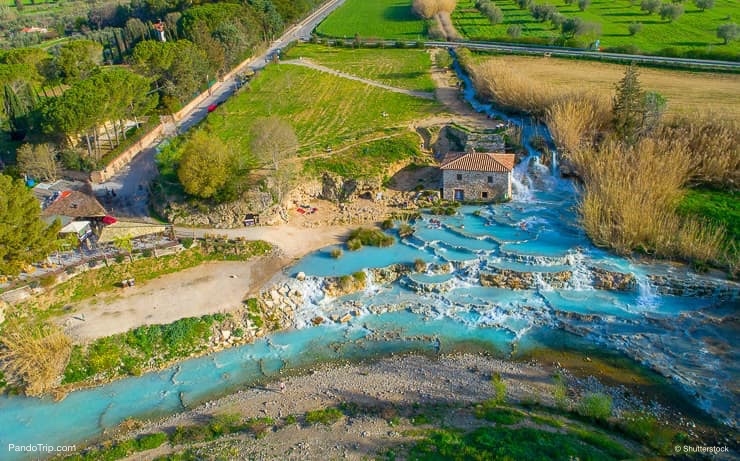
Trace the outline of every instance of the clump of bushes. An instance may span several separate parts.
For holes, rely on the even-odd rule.
[[[343,255],[343,251],[339,248],[335,248],[330,251],[331,258],[337,259],[339,258]]]
[[[365,246],[387,247],[393,245],[394,241],[393,237],[390,236],[377,229],[359,228],[352,231],[349,236],[347,242],[347,248],[351,251],[356,251]]]
[[[407,223],[404,223],[399,226],[399,230],[398,230],[400,238],[406,238],[414,234],[414,229],[411,225]]]
[[[612,398],[606,394],[600,393],[591,393],[584,396],[580,401],[577,408],[577,412],[582,416],[599,421],[605,421],[612,415]]]
[[[493,400],[496,404],[500,404],[504,403],[506,396],[506,384],[502,379],[500,373],[494,373],[491,379],[491,383],[493,387],[494,392],[494,396]]]
[[[422,259],[419,258],[414,261],[414,269],[415,271],[420,273],[425,271],[427,267],[427,266],[426,262]]]
[[[318,424],[331,425],[338,421],[343,417],[343,413],[337,408],[329,407],[331,408],[320,409],[309,411],[305,413],[305,422],[308,424]]]

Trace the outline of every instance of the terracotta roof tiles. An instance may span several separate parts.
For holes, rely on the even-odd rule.
[[[443,170],[454,170],[473,171],[492,172],[507,173],[513,170],[515,162],[515,154],[492,153],[470,152],[466,153],[449,154],[444,158],[440,167]]]

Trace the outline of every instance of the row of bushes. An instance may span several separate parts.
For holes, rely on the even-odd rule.
[[[88,345],[75,345],[64,373],[62,384],[69,384],[81,382],[98,377],[111,378],[128,375],[140,375],[145,369],[158,367],[179,358],[183,358],[206,349],[212,333],[212,326],[223,322],[230,316],[223,314],[215,314],[194,318],[184,318],[170,324],[142,326],[121,334],[100,338]]]

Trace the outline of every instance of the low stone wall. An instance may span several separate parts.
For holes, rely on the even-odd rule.
[[[165,125],[161,124],[146,134],[136,143],[127,149],[108,164],[104,169],[92,172],[90,178],[93,183],[102,183],[107,181],[131,162],[133,158],[150,145],[155,139],[163,134]],[[181,110],[174,114],[174,121],[177,122],[183,119],[193,110],[205,101],[213,92],[217,92],[233,78],[238,73],[243,72],[246,67],[254,60],[254,57],[249,57],[225,75],[209,89],[200,94],[184,106]]]

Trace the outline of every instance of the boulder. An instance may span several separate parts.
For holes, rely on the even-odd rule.
[[[301,271],[302,272],[298,272],[297,276],[296,274],[296,279],[300,281],[304,281],[306,279],[306,275],[305,273]]]

